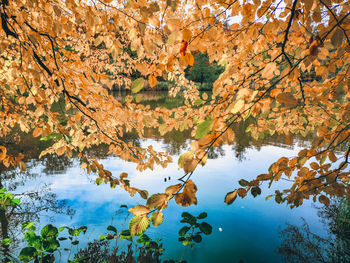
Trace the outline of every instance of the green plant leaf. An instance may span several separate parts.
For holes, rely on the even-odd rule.
[[[191,214],[187,212],[183,212],[182,215],[183,219],[180,221],[184,223],[190,223],[188,224],[193,225],[197,222],[197,218],[192,215]]]
[[[197,218],[198,219],[203,219],[207,217],[207,213],[206,212],[202,212],[202,214],[201,212]]]
[[[22,249],[19,255],[19,260],[26,262],[28,262],[34,259],[34,258],[37,254],[37,250],[33,247],[26,247]]]
[[[181,236],[182,237],[186,235],[186,234],[190,229],[190,227],[186,226],[185,226],[181,228],[178,233],[180,237]]]
[[[10,245],[12,243],[12,239],[10,238],[6,238],[2,240],[1,243],[6,246]]]
[[[136,79],[132,82],[131,87],[132,92],[135,93],[139,92],[143,87],[144,85],[144,80],[143,78],[139,78],[137,79]]]
[[[41,237],[36,235],[32,230],[28,230],[25,234],[24,237],[27,242],[29,246],[32,246],[36,248],[36,249],[40,249],[41,247]]]
[[[193,240],[194,242],[199,243],[202,241],[202,236],[198,234],[194,236],[193,235]]]
[[[68,227],[64,226],[60,227],[59,227],[58,231],[60,232],[67,228],[68,230]]]
[[[103,179],[99,177],[97,177],[96,180],[96,184],[99,185],[103,182]]]
[[[107,230],[112,231],[115,233],[117,233],[117,230],[114,226],[110,225],[107,227]]]
[[[41,235],[44,239],[47,238],[52,238],[50,237],[56,238],[58,235],[58,229],[54,226],[51,224],[47,224],[47,225],[43,227],[41,231]]]
[[[198,106],[202,104],[203,102],[203,100],[201,99],[197,99],[194,103],[195,106]]]
[[[46,251],[51,253],[57,250],[57,249],[60,245],[57,239],[55,238],[57,237],[51,237],[49,236],[43,240],[43,249]]]
[[[138,239],[139,240],[135,240],[139,243],[144,243],[152,240],[145,234],[141,234]]]
[[[212,233],[212,226],[209,224],[205,222],[203,222],[199,224],[199,227],[202,232],[206,235],[208,235]]]
[[[212,126],[213,120],[211,119],[204,121],[197,125],[197,129],[195,137],[195,139],[199,139],[203,137],[204,136],[209,133]]]

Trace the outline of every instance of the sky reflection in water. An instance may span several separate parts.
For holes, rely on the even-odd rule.
[[[204,211],[208,213],[206,221],[213,226],[213,233],[209,236],[204,236],[202,243],[187,251],[186,258],[189,262],[237,262],[241,260],[245,262],[281,262],[281,257],[275,252],[281,241],[278,234],[279,228],[284,228],[286,222],[297,225],[301,224],[301,217],[305,218],[313,232],[320,234],[325,233],[319,220],[316,209],[312,207],[311,202],[307,202],[302,206],[292,210],[284,204],[276,204],[273,198],[265,202],[265,197],[276,189],[287,187],[290,183],[283,180],[272,185],[271,189],[267,189],[267,183],[262,188],[262,194],[254,199],[249,192],[245,199],[238,198],[230,207],[223,202],[226,193],[238,187],[238,182],[240,178],[251,179],[257,175],[266,172],[270,164],[282,156],[295,156],[300,148],[289,149],[270,145],[262,146],[260,150],[250,148],[246,150],[245,160],[241,162],[236,159],[231,147],[223,146],[225,156],[209,160],[205,166],[197,169],[192,178],[198,188],[197,196],[199,205],[188,207],[180,207],[172,199],[168,208],[164,210],[164,223],[157,228],[151,227],[145,232],[153,238],[162,238],[166,250],[165,254],[167,258],[180,259],[184,248],[177,240],[180,227],[181,212],[186,211],[196,215]],[[65,225],[78,227],[84,225],[88,226],[88,232],[84,237],[83,243],[97,239],[100,234],[105,233],[107,225],[114,224],[119,230],[127,213],[116,215],[120,205],[125,204],[129,206],[146,203],[137,193],[132,199],[123,189],[118,187],[114,189],[105,184],[98,186],[94,183],[94,177],[86,175],[80,168],[77,162],[63,173],[48,176],[42,173],[43,166],[37,166],[31,171],[40,175],[27,181],[25,186],[17,188],[16,192],[37,188],[46,183],[57,196],[57,200],[65,200],[76,212],[73,216],[49,213],[41,217],[41,225],[51,222],[58,226]],[[115,175],[125,172],[129,173],[130,185],[141,189],[145,189],[151,194],[163,192],[167,186],[178,183],[177,178],[183,174],[177,168],[177,156],[173,156],[174,162],[165,169],[158,167],[153,171],[137,172],[133,163],[126,163],[116,158],[108,158],[103,160],[104,167],[109,170]],[[148,138],[142,145],[152,144],[155,149],[164,151],[165,144]],[[170,181],[164,182],[165,177],[171,177]]]

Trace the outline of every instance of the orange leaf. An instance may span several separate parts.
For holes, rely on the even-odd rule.
[[[192,54],[190,53],[186,53],[184,58],[187,64],[191,66],[193,66],[194,62],[194,58]]]
[[[149,83],[152,88],[157,84],[157,78],[152,74],[151,73],[148,77]]]

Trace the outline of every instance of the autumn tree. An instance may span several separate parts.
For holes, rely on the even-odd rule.
[[[129,210],[135,215],[129,226],[133,234],[142,233],[151,221],[157,227],[163,220],[162,211],[173,197],[178,204],[185,206],[196,204],[196,186],[190,178],[198,164],[204,165],[210,148],[235,142],[235,135],[231,127],[236,123],[249,118],[254,120],[246,132],[256,139],[267,134],[297,134],[304,136],[312,132],[316,135],[309,147],[300,151],[297,157],[282,157],[270,166],[269,171],[252,181],[240,180],[241,187],[225,195],[225,202],[231,204],[238,196],[243,198],[249,191],[255,196],[261,193],[259,185],[266,181],[272,183],[283,178],[291,181],[290,187],[277,192],[273,196],[278,203],[287,202],[291,207],[301,205],[304,199],[312,198],[328,205],[330,196],[344,196],[350,200],[349,170],[350,104],[349,99],[350,31],[349,2],[336,0],[296,0],[276,1],[268,0],[238,1],[206,0],[128,1],[98,0],[94,1],[58,0],[12,1],[2,0],[0,4],[1,25],[0,38],[1,68],[0,91],[1,95],[0,134],[7,135],[16,124],[23,131],[38,137],[54,139],[55,143],[43,151],[41,155],[54,153],[71,157],[76,154],[81,161],[82,168],[99,174],[98,182],[109,181],[112,187],[120,185],[132,194],[137,192],[147,200],[145,205],[139,205]],[[143,149],[123,140],[123,135],[134,129],[140,138],[144,138],[146,128],[157,128],[162,135],[172,130],[189,129],[194,139],[191,145],[192,151],[182,155],[178,162],[184,173],[180,183],[149,197],[147,192],[131,187],[125,180],[126,174],[113,175],[87,153],[86,149],[104,143],[109,145],[109,153],[125,160],[136,162],[140,171],[158,165],[166,166],[172,159],[167,153],[157,152],[151,147]],[[174,109],[158,108],[153,110],[129,98],[123,103],[109,95],[107,88],[115,84],[128,86],[134,94],[138,92],[146,85],[155,86],[159,77],[176,83],[168,93],[172,97],[184,87],[185,105]],[[185,78],[185,69],[194,64],[194,52],[207,53],[210,61],[215,61],[226,69],[215,82],[211,99],[204,93],[201,97],[195,84]],[[24,169],[23,155],[10,155],[5,146],[1,146],[0,160],[4,166],[17,165]],[[128,76],[135,72],[142,76],[132,81]],[[59,110],[53,111],[53,104],[59,104]]]

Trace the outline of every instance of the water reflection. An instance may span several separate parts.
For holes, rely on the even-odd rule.
[[[189,262],[229,262],[239,262],[281,262],[281,254],[287,262],[294,262],[295,256],[286,256],[287,247],[298,248],[292,251],[301,254],[297,250],[312,243],[299,243],[307,239],[300,239],[310,228],[291,228],[292,224],[297,225],[301,216],[305,217],[306,222],[314,227],[316,234],[324,233],[317,219],[317,212],[308,202],[303,206],[293,210],[263,199],[268,194],[278,188],[285,188],[285,182],[281,181],[273,185],[269,190],[266,185],[262,187],[264,195],[256,198],[249,196],[243,200],[237,199],[233,205],[228,207],[223,203],[225,194],[238,186],[238,180],[244,177],[248,180],[267,170],[269,165],[279,157],[296,155],[300,147],[310,144],[313,138],[312,133],[305,139],[291,135],[285,136],[267,134],[255,141],[245,132],[252,119],[232,126],[236,139],[232,145],[222,145],[209,150],[209,160],[206,166],[198,168],[193,179],[198,189],[197,193],[198,205],[185,208],[192,213],[206,211],[209,215],[208,220],[214,227],[213,235],[196,249],[190,250],[186,256]],[[10,154],[24,153],[28,169],[25,173],[0,167],[1,185],[21,196],[22,203],[20,208],[0,215],[2,226],[2,237],[11,236],[15,241],[10,248],[18,247],[22,239],[20,224],[24,221],[34,221],[41,226],[48,222],[53,222],[59,226],[68,225],[78,227],[86,224],[89,228],[89,240],[82,244],[80,253],[100,254],[105,252],[105,248],[96,247],[94,242],[88,245],[89,241],[96,239],[110,223],[121,204],[135,205],[145,202],[138,196],[132,198],[120,188],[112,189],[104,184],[97,186],[94,175],[87,175],[81,171],[77,158],[68,159],[64,156],[48,155],[37,160],[40,151],[51,144],[15,131],[13,135],[0,139],[1,143],[5,142]],[[130,184],[146,190],[151,194],[163,192],[167,186],[178,183],[177,178],[183,175],[178,171],[176,160],[181,153],[188,150],[191,137],[189,131],[173,131],[161,136],[155,129],[147,129],[145,133],[146,140],[142,142],[133,131],[124,135],[124,140],[142,146],[154,145],[155,149],[170,152],[175,162],[166,169],[158,168],[153,171],[146,171],[139,175],[134,164],[121,161],[120,159],[108,156],[108,145],[101,145],[85,151],[88,155],[102,159],[103,166],[115,175],[125,172],[129,173]],[[181,213],[185,210],[172,202],[164,213],[165,222],[156,229],[152,227],[146,231],[153,237],[161,237],[164,241],[168,258],[176,258],[183,253],[183,247],[177,243],[177,232]],[[171,107],[183,104],[183,98],[168,98],[158,94],[149,94],[141,97],[145,104],[151,104],[152,108],[163,103]],[[275,253],[275,248],[279,246],[278,228],[287,221],[292,222],[281,237],[291,243],[284,243],[280,254]],[[123,220],[117,219],[115,225],[123,225]],[[322,256],[327,251],[321,247]]]
[[[304,218],[302,226],[298,226],[290,224],[284,229],[280,231],[282,242],[277,252],[282,255],[283,261],[287,263],[298,263],[335,262],[350,262],[350,207],[348,201],[338,198],[332,200],[331,204],[327,207],[319,207],[318,215],[326,228],[329,236],[323,237],[312,232],[309,225]]]

